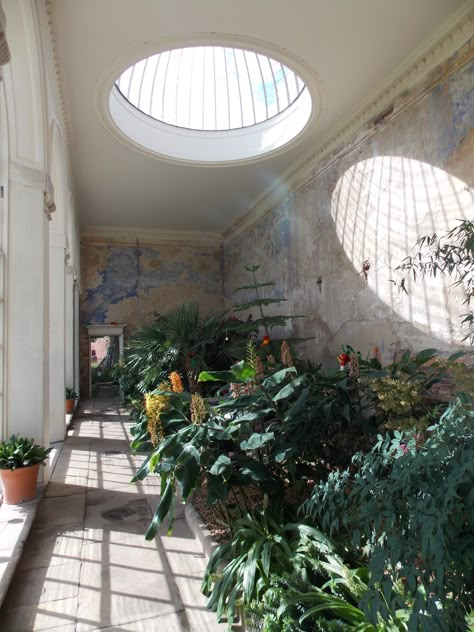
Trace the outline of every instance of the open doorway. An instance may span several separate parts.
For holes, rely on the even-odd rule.
[[[95,397],[100,393],[106,395],[109,390],[111,395],[116,393],[113,378],[113,368],[120,358],[119,349],[119,341],[117,336],[90,337],[90,345],[91,355],[90,359],[92,396]]]
[[[89,397],[112,397],[118,394],[118,388],[113,379],[113,368],[120,360],[123,356],[123,348],[124,344],[123,333],[123,329],[125,325],[109,326],[98,326],[88,325],[89,343]]]

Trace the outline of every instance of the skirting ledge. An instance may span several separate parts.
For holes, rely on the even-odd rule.
[[[17,505],[10,505],[3,502],[0,506],[0,607],[1,607],[17,565],[21,557],[25,543],[27,539],[43,495],[45,486],[43,484],[38,486],[37,495],[35,499],[29,502]]]
[[[202,546],[203,552],[207,559],[209,559],[214,550],[217,548],[218,544],[214,539],[210,531],[208,530],[206,525],[197,511],[189,501],[185,506],[184,514],[186,522],[190,530],[195,536]]]

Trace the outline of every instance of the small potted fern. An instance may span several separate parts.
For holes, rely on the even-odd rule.
[[[65,406],[65,410],[66,414],[73,414],[74,412],[76,400],[79,399],[77,394],[74,389],[67,387],[66,386],[65,395],[66,402]]]
[[[36,495],[36,487],[40,464],[44,465],[47,458],[52,448],[46,448],[34,443],[34,439],[25,438],[18,435],[12,435],[8,440],[0,442],[0,477],[2,482],[4,502],[8,504],[19,504],[32,500]]]

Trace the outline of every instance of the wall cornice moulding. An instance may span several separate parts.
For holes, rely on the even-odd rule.
[[[198,246],[216,248],[220,248],[222,241],[222,235],[218,233],[192,232],[190,231],[176,231],[157,229],[149,229],[129,227],[103,226],[88,225],[81,230],[81,244],[112,245],[131,245],[136,246],[137,242],[141,245],[151,245],[170,244],[186,246]]]
[[[55,11],[55,2],[52,0],[46,0],[46,16],[47,26],[51,47],[50,51],[51,55],[51,65],[55,67],[51,69],[51,77],[55,77],[54,94],[62,118],[61,122],[61,126],[64,130],[65,138],[65,143],[68,149],[68,160],[70,159],[71,137],[71,119],[69,105],[66,100],[64,87],[65,79],[59,61],[59,56],[57,39],[56,34]]]
[[[301,160],[298,166],[288,171],[281,177],[276,185],[268,189],[253,202],[251,210],[223,233],[223,240],[225,244],[230,242],[257,223],[265,214],[306,186],[339,157],[341,147],[355,142],[362,143],[374,134],[375,128],[368,124],[386,110],[398,98],[420,83],[432,71],[464,47],[469,48],[464,54],[463,64],[471,56],[474,48],[474,9],[472,0],[468,0],[458,12],[436,33],[411,54],[409,58],[376,88],[369,95],[356,111],[319,141],[319,145]],[[404,110],[420,96],[418,92],[397,109],[397,113]],[[430,88],[435,84],[431,81]]]

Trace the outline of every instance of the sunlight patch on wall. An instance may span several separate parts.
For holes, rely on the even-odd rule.
[[[467,309],[461,304],[463,296],[462,289],[449,287],[453,280],[448,277],[408,283],[408,296],[397,289],[390,279],[400,279],[401,275],[394,270],[406,256],[414,253],[413,247],[420,236],[433,233],[444,234],[461,220],[474,217],[474,196],[465,183],[433,165],[409,158],[394,156],[378,156],[352,165],[338,181],[332,197],[331,210],[338,238],[357,275],[366,275],[369,288],[401,317],[448,342],[458,342],[464,336],[459,324],[461,315]]]

